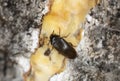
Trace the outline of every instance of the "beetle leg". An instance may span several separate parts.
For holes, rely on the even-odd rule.
[[[63,62],[61,68],[61,69],[64,68],[65,64],[66,57],[65,59],[64,57]]]
[[[66,62],[66,58],[64,58],[62,62],[62,64],[60,68],[56,73],[56,74],[59,73],[64,70]]]
[[[64,58],[62,64],[60,68],[60,70],[63,70],[65,66],[66,58]]]
[[[50,39],[49,42],[47,44],[49,47]]]
[[[66,38],[71,34],[69,33],[68,35],[64,36],[62,36],[62,38]],[[60,37],[60,32],[61,30],[59,26],[59,28],[59,35]]]
[[[74,45],[70,42],[69,43],[70,45],[74,47],[78,47],[75,45]]]
[[[65,36],[62,36],[62,38],[67,38],[70,34],[70,33]]]
[[[49,55],[49,59],[51,62],[51,55]]]

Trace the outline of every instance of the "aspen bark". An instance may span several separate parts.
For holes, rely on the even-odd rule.
[[[28,71],[29,67],[30,67],[29,62],[31,54],[36,50],[34,49],[38,47],[40,30],[42,28],[40,28],[42,16],[44,15],[43,9],[45,8],[45,4],[44,0],[0,0],[0,81],[22,81],[22,79],[23,77],[21,72],[25,72]]]
[[[78,54],[78,56],[76,59],[72,60],[67,59],[67,66],[64,72],[55,75],[50,78],[50,81],[120,81],[120,0],[101,0],[99,4],[97,5],[92,9],[90,11],[86,17],[85,23],[83,25],[84,32],[84,36],[76,49]],[[42,16],[47,12],[42,10],[45,9],[46,0],[0,0],[0,81],[22,81],[22,77],[20,73],[21,71],[19,70],[22,70],[22,72],[26,72],[30,66],[29,63],[29,58],[38,46],[39,40],[39,36],[41,28],[41,22]],[[22,67],[24,66],[28,66],[26,68]],[[20,63],[23,62],[25,63]]]

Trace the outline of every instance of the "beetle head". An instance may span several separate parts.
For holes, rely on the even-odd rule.
[[[60,39],[60,36],[55,34],[54,33],[54,29],[52,33],[50,36],[50,41],[52,45],[56,42],[59,37]]]

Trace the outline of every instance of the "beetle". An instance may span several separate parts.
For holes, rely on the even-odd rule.
[[[61,54],[66,57],[70,59],[75,59],[77,57],[77,53],[75,49],[74,49],[72,44],[68,42],[62,37],[59,37],[61,36],[53,33],[50,35],[50,42],[53,47]],[[54,32],[54,31],[53,30],[53,32]]]

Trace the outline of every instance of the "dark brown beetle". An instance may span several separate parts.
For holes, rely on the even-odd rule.
[[[77,56],[77,52],[76,51],[71,44],[72,43],[68,43],[65,39],[62,39],[64,38],[59,36],[61,35],[51,34],[50,37],[50,41],[52,46],[61,54],[70,59],[75,59]],[[53,32],[54,32],[54,31],[53,30]]]

